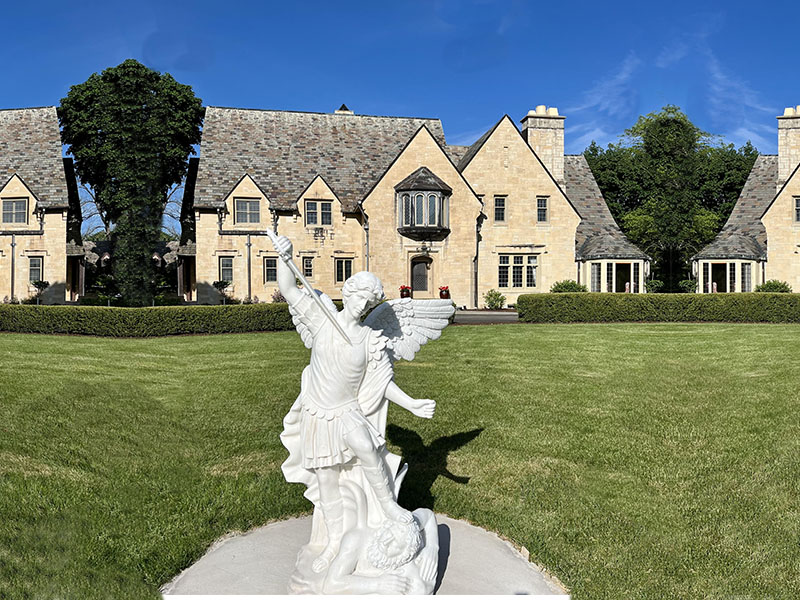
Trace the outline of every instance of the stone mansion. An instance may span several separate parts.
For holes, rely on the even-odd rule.
[[[269,227],[293,240],[296,262],[312,285],[334,298],[341,298],[341,286],[351,273],[370,269],[383,280],[387,297],[398,297],[400,286],[410,286],[414,297],[434,297],[446,285],[457,306],[481,307],[485,291],[498,289],[512,305],[520,294],[547,291],[555,281],[571,279],[585,283],[592,291],[643,292],[650,259],[626,239],[614,221],[583,156],[564,156],[564,119],[555,108],[538,107],[522,118],[521,129],[506,115],[470,147],[447,145],[439,119],[357,115],[344,106],[331,114],[207,107],[199,158],[192,159],[184,196],[182,224],[184,232],[179,260],[179,292],[188,301],[219,302],[214,281],[231,281],[227,292],[236,297],[269,301],[277,290],[276,271],[278,257],[265,233]]]
[[[651,259],[627,240],[612,217],[583,155],[564,155],[564,117],[553,107],[538,106],[517,123],[505,115],[471,146],[447,145],[439,119],[357,115],[343,106],[333,114],[207,107],[199,158],[190,159],[181,217],[182,239],[168,254],[178,273],[178,293],[186,302],[215,303],[221,299],[213,283],[230,280],[229,295],[269,302],[276,291],[277,256],[265,233],[270,228],[294,241],[295,261],[313,286],[338,299],[343,282],[355,271],[370,269],[383,280],[387,297],[398,297],[400,286],[410,286],[415,297],[434,297],[446,285],[456,305],[481,308],[486,291],[498,289],[512,305],[521,293],[547,292],[556,280],[575,279],[596,292],[644,292]],[[53,304],[75,301],[82,295],[85,266],[99,259],[80,238],[80,202],[71,160],[63,157],[55,107],[0,110],[0,299],[24,299],[36,293],[35,280],[51,282],[42,300]],[[730,218],[715,240],[692,259],[699,292],[750,291],[766,279],[780,279],[800,292],[800,110],[797,106],[778,117],[779,155],[759,155]]]

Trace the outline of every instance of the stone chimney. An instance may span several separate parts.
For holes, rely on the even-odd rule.
[[[334,114],[354,115],[353,114],[355,113],[347,107],[346,104],[342,104],[340,108],[336,110]]]
[[[784,114],[777,117],[778,121],[778,155],[779,159],[778,176],[778,187],[782,186],[800,162],[800,105],[795,108],[791,107],[785,108]]]
[[[522,135],[559,184],[564,182],[564,116],[560,116],[556,107],[547,107],[543,105],[538,105],[535,110],[531,110],[522,120]]]

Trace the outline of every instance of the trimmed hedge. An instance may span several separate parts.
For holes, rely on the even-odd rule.
[[[211,334],[290,330],[294,328],[287,304],[264,304],[221,306],[176,306],[141,308],[114,308],[87,306],[45,306],[0,304],[0,331],[8,332],[52,334],[72,334],[114,337],[149,337],[188,334]]]
[[[739,322],[800,323],[800,294],[771,293],[693,294],[615,294],[593,293],[563,293],[559,294],[531,294],[519,296],[516,307],[521,321],[535,323],[618,322]]]

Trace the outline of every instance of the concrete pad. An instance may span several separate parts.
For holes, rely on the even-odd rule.
[[[301,547],[309,541],[311,530],[311,517],[302,517],[270,524],[243,534],[227,536],[214,544],[204,556],[160,590],[165,594],[286,594],[288,583]],[[461,521],[437,514],[439,533],[439,577],[436,594],[519,594],[562,595],[567,593],[563,586],[529,561],[509,543],[501,539],[495,534]]]

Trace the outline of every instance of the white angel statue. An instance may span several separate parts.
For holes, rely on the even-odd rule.
[[[393,362],[399,359],[411,360],[423,344],[439,337],[454,309],[450,300],[391,300],[376,307],[362,323],[362,316],[385,298],[380,280],[370,272],[360,272],[347,279],[342,289],[344,308],[340,312],[328,297],[312,290],[307,283],[298,288],[296,276],[303,280],[298,268],[291,262],[292,244],[285,236],[272,240],[281,258],[277,273],[279,289],[288,302],[294,323],[305,345],[311,349],[311,360],[302,373],[301,392],[285,418],[281,441],[290,453],[282,468],[288,482],[300,482],[308,486],[305,495],[315,506],[310,543],[301,551],[289,590],[302,593],[324,593],[327,571],[339,554],[343,538],[348,531],[372,532],[376,548],[392,548],[396,556],[376,560],[350,575],[349,582],[368,577],[385,584],[353,588],[402,593],[408,589],[431,594],[437,569],[417,569],[427,581],[409,582],[401,565],[415,560],[426,544],[437,548],[439,540],[427,540],[419,518],[397,504],[397,495],[406,467],[400,468],[401,458],[388,452],[384,442],[388,400],[423,418],[433,418],[435,401],[411,398],[393,382]],[[417,538],[398,533],[396,543],[386,539],[389,531],[400,531],[409,526],[422,532]]]

